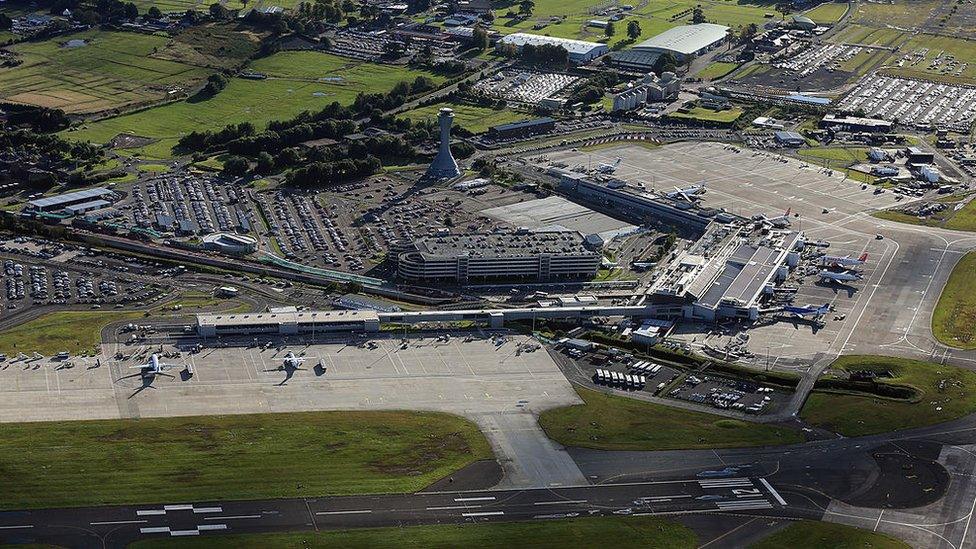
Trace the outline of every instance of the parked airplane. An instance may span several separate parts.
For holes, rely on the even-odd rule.
[[[864,277],[859,273],[852,271],[835,272],[827,270],[821,270],[818,275],[821,280],[828,281],[836,283],[841,282],[848,282],[860,280]]]
[[[180,368],[180,365],[170,364],[166,364],[159,361],[159,355],[154,353],[150,357],[149,361],[147,363],[130,367],[130,369],[137,369],[141,370],[142,375],[146,377],[157,375],[169,375],[164,373],[164,370],[176,368]]]
[[[596,172],[603,174],[613,174],[618,166],[622,162],[622,158],[618,157],[614,163],[602,163],[597,166]]]
[[[305,359],[304,357],[297,356],[291,351],[289,351],[284,358],[283,363],[283,367],[287,369],[297,369],[304,363]]]
[[[706,193],[706,188],[704,184],[698,184],[683,189],[676,186],[674,187],[674,191],[666,193],[666,197],[674,199],[681,198],[690,201],[701,199],[698,195]]]
[[[791,306],[782,307],[784,312],[801,318],[810,317],[819,318],[829,312],[830,305],[828,303],[821,306],[807,305],[803,307]]]
[[[764,214],[760,214],[753,219],[763,222],[777,228],[785,228],[791,225],[790,217],[791,213],[791,208],[788,208],[785,213],[781,216],[769,218]]]
[[[825,265],[838,266],[859,266],[864,264],[868,258],[868,253],[864,252],[859,257],[855,258],[850,256],[836,256],[826,255],[821,258],[821,263]]]

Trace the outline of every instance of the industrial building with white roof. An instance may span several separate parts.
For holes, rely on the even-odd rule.
[[[578,64],[588,62],[609,52],[609,47],[605,44],[572,39],[552,37],[527,33],[512,33],[498,40],[498,45],[513,45],[519,49],[526,45],[540,46],[547,45],[559,46],[567,50],[570,62]]]
[[[633,47],[632,51],[647,52],[669,53],[679,61],[684,61],[691,57],[697,56],[707,52],[725,41],[729,27],[708,23],[678,26],[665,31]]]

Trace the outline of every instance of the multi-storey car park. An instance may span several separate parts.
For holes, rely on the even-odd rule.
[[[525,230],[425,237],[401,246],[397,257],[398,275],[409,280],[443,280],[463,283],[473,279],[484,280],[503,278],[510,280],[520,279],[537,281],[592,278],[599,268],[602,256],[599,252],[588,247],[582,234],[574,231],[550,231],[530,232]]]

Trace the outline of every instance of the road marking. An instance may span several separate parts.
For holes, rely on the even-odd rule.
[[[491,501],[497,499],[491,495],[486,497],[477,497],[459,498],[455,498],[454,501],[457,502],[480,501]]]
[[[21,529],[34,528],[34,526],[32,525],[11,525],[9,526],[0,526],[0,529]]]
[[[193,508],[193,512],[196,514],[213,513],[222,513],[222,508],[218,506],[218,507]]]
[[[169,531],[170,535],[174,537],[187,536],[199,536],[201,532],[197,529],[192,530],[181,530]]]
[[[504,515],[504,511],[492,511],[490,512],[463,513],[462,514],[463,517],[476,517],[491,516],[495,516]]]
[[[203,520],[222,520],[245,519],[252,519],[261,518],[261,515],[239,515],[237,516],[224,516],[204,517]]]
[[[209,531],[224,530],[228,529],[227,524],[206,524],[197,526],[197,531]]]
[[[439,510],[448,510],[467,509],[476,508],[480,506],[442,506],[440,507],[426,507],[426,510],[430,511]]]
[[[347,510],[343,511],[316,512],[315,515],[330,515],[353,514],[363,514],[372,513],[372,510]]]
[[[587,503],[587,500],[564,500],[562,501],[535,502],[534,501],[533,505],[549,505],[570,504],[578,504]]]
[[[787,506],[787,503],[780,495],[771,485],[766,479],[760,477],[760,481],[767,489],[780,505]]]
[[[148,527],[140,528],[140,532],[144,534],[161,533],[169,533],[171,528],[167,527]]]
[[[164,511],[194,510],[193,505],[189,504],[179,504],[177,505],[164,505],[163,508]]]
[[[137,510],[137,516],[166,515],[166,510]]]
[[[149,520],[125,520],[121,521],[108,521],[90,522],[90,525],[111,525],[130,524],[147,523]]]

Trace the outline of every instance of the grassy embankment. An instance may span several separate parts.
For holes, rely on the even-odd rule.
[[[563,445],[612,450],[652,450],[739,447],[789,444],[803,441],[800,433],[791,429],[753,423],[605,394],[601,392],[577,387],[577,392],[586,404],[548,410],[540,416],[540,424],[549,437]]]
[[[814,425],[848,436],[857,436],[925,426],[951,420],[976,412],[976,373],[952,366],[894,357],[854,355],[840,357],[831,364],[831,369],[839,373],[821,379],[807,400],[800,414],[804,420]],[[879,377],[874,384],[867,382],[857,387],[846,386],[832,387],[839,380],[846,380],[849,372],[862,371],[890,372],[891,377]],[[902,398],[878,395],[905,393]]]

